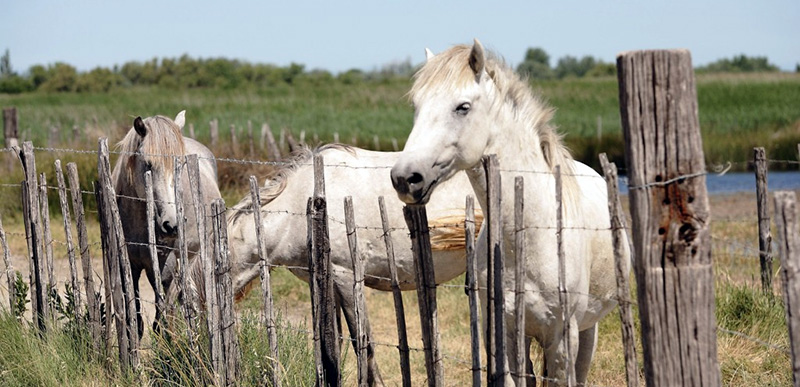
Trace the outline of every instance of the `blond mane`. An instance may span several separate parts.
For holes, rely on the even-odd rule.
[[[494,53],[486,51],[485,69],[498,89],[500,97],[496,101],[508,104],[517,118],[525,122],[525,127],[529,130],[529,134],[535,136],[539,139],[542,155],[552,173],[556,165],[560,165],[565,184],[576,185],[574,177],[573,159],[569,151],[563,144],[562,135],[558,133],[556,126],[550,122],[555,110],[532,91],[528,81],[522,78],[500,58]],[[412,102],[435,94],[444,93],[451,94],[475,81],[474,71],[468,66],[472,45],[456,45],[441,53],[435,55],[425,63],[414,76],[414,83],[408,95]]]
[[[147,130],[146,136],[142,137],[132,128],[117,145],[117,150],[122,153],[118,161],[122,171],[126,171],[128,181],[133,182],[133,165],[129,163],[135,153],[139,153],[145,162],[149,162],[155,168],[163,168],[166,177],[172,176],[174,168],[174,156],[180,156],[185,154],[185,146],[181,132],[181,128],[169,118],[159,115],[142,120]]]

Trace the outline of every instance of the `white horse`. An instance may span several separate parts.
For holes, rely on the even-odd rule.
[[[181,131],[185,122],[185,111],[181,111],[174,120],[161,116],[134,119],[133,126],[118,146],[122,153],[116,162],[112,175],[125,238],[132,271],[140,334],[143,328],[139,296],[139,279],[143,269],[151,285],[155,289],[154,270],[148,246],[148,222],[155,222],[158,245],[164,246],[158,250],[159,269],[163,272],[162,282],[167,293],[171,285],[175,255],[171,253],[177,249],[177,215],[174,185],[174,157],[195,154],[199,156],[200,182],[203,194],[202,203],[207,206],[215,199],[221,197],[217,185],[217,170],[213,155],[209,149],[197,141],[182,136]],[[184,213],[186,221],[186,241],[191,261],[206,237],[198,235],[196,219],[189,183],[187,169],[183,167],[181,181],[187,188],[183,190]],[[156,219],[147,219],[145,183],[146,171],[151,171],[156,209]]]
[[[365,284],[369,287],[385,291],[391,290],[390,273],[377,197],[395,195],[389,180],[390,167],[396,162],[399,152],[376,152],[340,145],[328,145],[313,151],[306,149],[274,180],[268,181],[262,189],[260,207],[265,234],[264,238],[270,267],[284,266],[301,279],[308,281],[307,219],[306,214],[307,199],[313,195],[314,178],[311,158],[314,151],[324,158],[330,244],[330,257],[337,296],[352,337],[356,337],[356,328],[352,264],[344,220],[344,198],[352,195],[360,254],[364,264]],[[428,207],[437,284],[448,281],[465,272],[464,231],[465,197],[473,193],[463,172],[439,187]],[[238,292],[246,291],[250,282],[259,276],[259,258],[250,195],[246,195],[242,201],[231,208],[228,231],[234,289]],[[389,199],[386,204],[389,224],[397,237],[393,240],[399,286],[404,290],[415,289],[413,256],[401,204]],[[383,384],[373,355],[375,347],[370,339],[368,350],[369,384]],[[191,276],[194,286],[202,290],[202,273],[200,265],[194,265]],[[475,214],[478,221],[482,220],[482,214]]]
[[[482,155],[497,154],[503,182],[501,198],[502,203],[505,280],[503,285],[506,309],[506,327],[514,327],[514,277],[515,257],[513,177],[523,175],[525,188],[525,264],[525,335],[536,339],[544,351],[544,377],[563,385],[570,376],[579,383],[585,383],[596,345],[597,322],[616,306],[613,250],[604,180],[590,168],[572,159],[550,121],[554,111],[532,93],[528,84],[493,55],[486,55],[481,44],[476,39],[473,45],[457,45],[436,56],[427,50],[428,59],[417,73],[410,95],[415,107],[414,125],[401,156],[391,171],[392,182],[400,199],[408,204],[425,204],[437,190],[459,171],[466,170],[481,206],[486,209],[487,199],[485,177],[480,166]],[[557,256],[555,181],[553,170],[556,165],[561,165],[565,201],[563,238],[566,261],[566,288],[569,295],[568,316],[570,347],[568,352],[562,332],[564,326],[558,291],[559,265]],[[487,237],[485,232],[479,236],[477,248],[480,257],[486,257]],[[516,349],[515,332],[507,328],[506,343],[512,355]],[[486,261],[480,260],[480,285],[485,289],[487,272]],[[512,376],[522,371],[511,361],[509,366]]]

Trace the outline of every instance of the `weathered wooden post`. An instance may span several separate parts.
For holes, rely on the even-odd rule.
[[[325,195],[324,161],[322,156],[314,154],[313,158],[314,172],[314,197],[309,199],[307,208],[308,220],[308,238],[310,279],[309,283],[312,301],[312,312],[314,323],[314,336],[317,373],[317,385],[338,386],[341,382],[341,376],[339,368],[339,346],[335,299],[330,262],[330,247],[326,200]]]
[[[220,311],[221,335],[225,364],[224,369],[225,385],[230,386],[236,385],[236,381],[239,370],[239,346],[236,334],[236,315],[233,307],[234,299],[232,280],[230,276],[231,265],[228,255],[227,221],[225,215],[226,207],[223,199],[216,199],[211,205],[216,246],[216,265],[215,280],[217,288],[217,294]]]
[[[253,133],[252,124],[251,120],[247,120],[247,135],[249,146],[249,157],[252,157],[251,158],[255,156],[255,150]]]
[[[564,353],[566,354],[566,385],[572,387],[576,385],[575,364],[571,361],[576,357],[572,357],[571,344],[570,325],[571,315],[569,308],[570,303],[569,298],[569,294],[566,288],[566,262],[564,249],[563,204],[563,190],[561,170],[561,165],[556,165],[554,169],[557,208],[556,215],[556,231],[559,275],[558,284],[559,300],[563,325],[562,336],[563,339],[561,344],[565,347]]]
[[[78,237],[78,245],[81,255],[81,263],[84,281],[89,327],[93,341],[93,348],[99,351],[102,333],[100,318],[100,308],[98,298],[95,292],[95,288],[88,239],[88,234],[85,222],[85,212],[76,164],[72,162],[67,164],[67,169],[72,202],[73,214],[75,218]]]
[[[264,123],[262,127],[262,144],[265,137],[266,137],[268,149],[269,157],[273,161],[280,161],[282,157],[280,149],[276,143],[274,136],[268,124]]]
[[[800,386],[800,277],[798,277],[800,270],[800,230],[798,224],[798,214],[796,196],[794,192],[788,191],[781,191],[774,194],[776,222],[779,236],[779,248],[781,263],[781,271],[783,294],[786,311],[786,318],[789,335],[792,358],[793,386]]]
[[[151,170],[145,173],[145,190],[148,237],[148,248],[154,273],[154,281],[156,286],[155,293],[155,299],[156,319],[164,318],[165,308],[165,295],[163,287],[160,264],[157,251],[155,225],[156,213]],[[163,322],[156,320],[157,326]]]
[[[3,109],[4,132],[5,144],[5,148],[10,148],[18,146],[18,120],[17,111],[16,107],[9,107]]]
[[[101,138],[99,142],[98,159],[98,166],[99,190],[102,201],[98,199],[98,205],[102,204],[102,218],[105,222],[101,226],[106,232],[108,255],[112,276],[117,283],[114,303],[117,319],[118,338],[120,342],[120,357],[123,368],[137,369],[139,362],[139,354],[138,317],[130,262],[128,258],[127,246],[124,238],[118,206],[117,198],[112,181],[107,138]]]
[[[13,311],[16,303],[16,290],[13,266],[12,265],[10,259],[10,249],[7,240],[5,231],[3,227],[1,217],[0,220],[0,242],[3,246],[3,260],[6,267],[6,273],[9,297],[9,310]]]
[[[250,176],[251,200],[253,204],[253,211],[257,242],[261,267],[260,271],[263,301],[262,322],[267,330],[271,359],[271,382],[273,387],[280,387],[280,368],[277,338],[277,334],[273,309],[273,298],[271,290],[271,279],[270,275],[269,262],[263,237],[265,235],[264,226],[261,219],[261,200],[259,187],[255,176]]]
[[[62,213],[69,264],[70,276],[70,285],[74,300],[74,309],[77,317],[81,315],[82,299],[79,287],[79,282],[77,270],[76,257],[72,233],[72,223],[70,215],[64,176],[60,160],[56,160],[54,165],[57,179],[59,200]]]
[[[45,173],[40,173],[39,196],[41,229],[43,233],[43,249],[45,254],[47,286],[46,290],[48,306],[52,305],[51,298],[57,293],[56,283],[54,273],[53,250],[52,246],[53,242],[52,234],[50,226],[49,205],[47,192],[48,186]]]
[[[622,237],[625,232],[626,224],[619,196],[617,169],[615,165],[609,162],[605,153],[600,153],[599,158],[607,185],[608,202],[614,250],[617,291],[623,343],[625,355],[625,362],[627,386],[632,387],[639,387],[638,366],[636,358],[635,339],[632,305],[630,298],[630,288],[629,284],[630,270],[629,256],[624,253],[626,248],[630,248],[630,239],[626,247]]]
[[[357,372],[358,386],[363,387],[369,385],[368,376],[368,334],[369,330],[368,326],[366,304],[364,296],[364,269],[362,259],[359,250],[354,215],[353,203],[351,195],[344,198],[345,219],[346,231],[351,256],[353,275],[353,291],[356,320],[356,338],[355,338],[357,361]]]
[[[681,386],[695,385],[714,386],[721,384],[716,348],[716,324],[714,312],[714,281],[710,254],[709,207],[705,184],[705,166],[698,120],[696,91],[690,55],[687,50],[659,50],[621,53],[617,58],[621,118],[626,148],[626,162],[630,186],[629,198],[633,222],[635,269],[644,354],[645,379],[648,385]]]
[[[517,375],[512,375],[515,379],[517,386],[523,386],[527,384],[526,363],[528,348],[525,344],[525,323],[524,278],[526,257],[525,252],[524,198],[524,180],[522,176],[515,176],[515,210],[514,214],[515,240],[515,314],[516,348],[515,359]]]
[[[472,373],[473,387],[480,387],[481,383],[481,364],[480,355],[481,351],[480,340],[480,328],[481,324],[478,310],[480,306],[478,293],[479,289],[477,280],[478,266],[475,249],[475,239],[476,229],[474,203],[474,199],[472,195],[466,197],[465,210],[465,250],[467,266],[466,275],[466,291],[469,299],[470,319]]]
[[[406,205],[403,209],[404,216],[410,233],[413,257],[421,326],[427,374],[428,386],[444,386],[444,371],[442,362],[443,358],[441,351],[438,324],[438,310],[436,296],[436,290],[435,273],[431,249],[429,229],[426,210],[424,205]]]
[[[509,372],[506,362],[505,333],[506,329],[504,308],[505,300],[503,285],[504,264],[502,255],[503,249],[503,243],[501,195],[501,179],[498,160],[495,154],[483,157],[483,166],[487,182],[487,204],[488,230],[487,297],[488,301],[487,314],[487,358],[487,386],[502,386]]]
[[[411,387],[409,348],[408,343],[403,301],[397,275],[397,269],[390,226],[389,226],[384,197],[380,195],[378,199],[381,216],[384,240],[386,248],[390,274],[390,278],[397,323],[398,343],[398,349],[400,357],[400,366],[402,377],[402,383],[403,387]]]
[[[758,220],[759,242],[759,258],[761,274],[761,283],[763,292],[768,293],[772,293],[772,245],[771,247],[772,238],[770,227],[770,220],[768,200],[768,187],[767,183],[768,165],[764,147],[756,147],[754,150],[754,156],[753,160],[755,168]]]
[[[36,172],[35,157],[33,151],[33,144],[27,140],[19,152],[19,156],[25,175],[25,179],[22,184],[23,202],[23,215],[26,231],[30,268],[30,277],[31,299],[33,318],[40,330],[44,331],[49,313],[47,298],[47,292],[45,282],[46,274],[42,243],[43,239],[40,218],[39,191]]]
[[[218,120],[216,119],[212,119],[214,120],[209,121],[209,129],[210,143],[212,148],[215,148],[218,142],[219,132]]]
[[[177,220],[176,224],[178,249],[177,254],[178,267],[176,280],[180,288],[180,302],[182,303],[184,316],[187,323],[187,335],[190,347],[192,351],[197,351],[197,346],[195,340],[197,338],[196,313],[196,308],[193,290],[189,286],[189,276],[191,276],[188,258],[188,249],[186,235],[186,224],[185,212],[182,177],[183,171],[184,157],[173,157],[174,170],[173,177],[173,188]]]

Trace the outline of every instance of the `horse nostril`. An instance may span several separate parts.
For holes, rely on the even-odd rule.
[[[413,185],[423,182],[423,176],[419,173],[414,173],[410,174],[412,175],[407,179],[408,184]]]
[[[175,233],[176,229],[176,228],[171,226],[169,222],[170,221],[165,221],[162,223],[162,227],[164,231],[168,234],[172,234]]]

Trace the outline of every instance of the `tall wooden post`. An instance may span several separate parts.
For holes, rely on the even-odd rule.
[[[496,155],[484,156],[483,162],[487,183],[487,196],[488,202],[486,212],[488,219],[488,235],[487,294],[488,301],[487,314],[487,370],[487,386],[500,386],[504,384],[508,373],[506,362],[505,335],[505,299],[503,285],[504,264],[502,256],[503,248],[503,225],[501,201],[501,179],[498,161]]]
[[[17,111],[16,107],[9,107],[3,109],[4,132],[5,140],[5,148],[10,148],[18,146],[18,120]]]
[[[754,159],[756,182],[756,189],[758,217],[759,247],[759,259],[760,265],[762,290],[766,293],[772,293],[772,245],[771,247],[772,238],[770,227],[770,220],[768,198],[768,188],[767,183],[768,165],[764,147],[758,147],[754,149]]]
[[[625,140],[635,252],[637,288],[644,354],[645,379],[648,385],[691,386],[720,386],[720,376],[716,348],[716,324],[714,312],[714,292],[709,227],[709,207],[705,183],[705,165],[699,128],[696,91],[690,55],[686,50],[622,52],[617,58],[621,120]]]
[[[26,237],[28,244],[30,268],[30,281],[32,309],[34,313],[33,318],[39,328],[44,331],[46,327],[45,322],[49,314],[45,281],[45,265],[42,244],[43,239],[40,218],[39,193],[33,144],[27,140],[18,154],[25,173],[25,179],[22,184],[23,200],[23,216],[26,229]]]
[[[800,241],[798,221],[797,199],[795,193],[790,191],[775,192],[774,199],[775,205],[776,223],[778,227],[781,265],[781,272],[784,302],[786,310],[786,318],[789,335],[792,358],[793,386],[800,386],[800,277],[796,274],[800,273]]]

